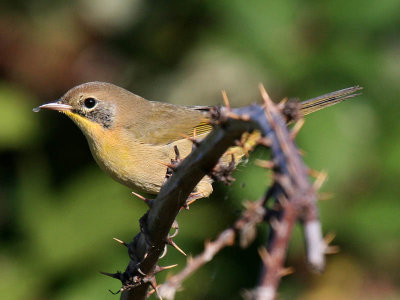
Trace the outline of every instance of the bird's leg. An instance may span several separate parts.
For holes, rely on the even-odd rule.
[[[220,181],[226,184],[227,185],[231,185],[233,181],[235,181],[236,180],[232,177],[232,173],[235,169],[235,165],[236,166],[234,154],[231,154],[231,161],[228,165],[221,163],[217,164],[212,171],[210,175],[210,176],[213,180]]]

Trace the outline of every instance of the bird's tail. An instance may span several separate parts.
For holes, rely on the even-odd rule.
[[[314,98],[300,102],[301,107],[300,110],[303,115],[307,115],[314,112],[333,105],[353,97],[360,95],[360,93],[355,93],[363,88],[359,86],[355,86],[333,92]]]
[[[333,92],[314,98],[300,102],[300,110],[303,115],[307,115],[327,107],[341,102],[347,99],[358,96],[361,93],[355,93],[363,88],[358,86],[348,88]],[[261,132],[257,131],[257,130],[251,133],[244,133],[242,137],[242,142],[240,146],[234,146],[228,149],[228,150],[221,159],[224,164],[229,164],[232,160],[232,154],[236,164],[238,164],[246,153],[252,150],[257,144],[261,136]]]

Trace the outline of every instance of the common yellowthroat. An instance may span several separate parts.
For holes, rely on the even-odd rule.
[[[90,149],[95,160],[104,171],[117,181],[133,189],[156,195],[162,186],[167,168],[165,164],[170,163],[171,158],[175,158],[174,145],[178,147],[181,157],[185,157],[192,151],[192,142],[183,136],[191,136],[195,133],[200,138],[206,136],[212,128],[208,123],[207,107],[195,106],[191,107],[175,105],[147,100],[113,84],[98,82],[90,82],[72,88],[56,102],[44,104],[33,110],[45,109],[54,110],[64,113],[77,124],[87,138]],[[302,114],[308,114],[353,96],[360,87],[353,87],[302,102],[301,107]],[[212,192],[212,180],[207,175],[196,187],[195,192],[197,198],[208,197]],[[237,162],[243,156],[243,152],[237,146],[234,154]]]

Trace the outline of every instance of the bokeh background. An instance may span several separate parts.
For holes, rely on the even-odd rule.
[[[0,11],[0,298],[5,299],[119,299],[107,290],[119,290],[120,283],[97,272],[123,270],[128,262],[126,250],[111,240],[113,236],[129,241],[138,231],[138,219],[146,210],[146,206],[126,189],[103,174],[92,159],[84,137],[75,125],[63,115],[46,111],[32,113],[33,107],[56,99],[75,84],[97,80],[115,83],[149,99],[184,104],[208,105],[222,103],[221,90],[226,89],[234,106],[244,105],[260,100],[257,84],[263,82],[273,98],[294,97],[305,99],[354,85],[365,87],[362,96],[309,116],[297,140],[310,167],[329,172],[329,179],[321,192],[333,194],[332,199],[319,202],[324,232],[334,232],[342,252],[328,258],[327,269],[323,276],[311,274],[306,267],[300,228],[296,228],[287,263],[295,269],[295,273],[283,279],[280,289],[281,299],[400,299],[400,203],[399,199],[400,147],[399,131],[400,53],[400,2],[396,0],[313,1],[309,0],[252,1],[226,0],[219,1],[101,0],[60,1],[38,0],[1,1]],[[216,191],[210,199],[203,199],[179,216],[181,231],[176,241],[187,253],[195,254],[203,249],[204,240],[213,238],[239,215],[243,199],[256,200],[267,186],[268,174],[253,165],[252,159],[269,156],[265,151],[256,151],[246,166],[240,167],[235,174],[237,180],[230,189],[216,183]],[[265,242],[266,228],[261,228],[262,235],[246,251],[235,247],[223,251],[210,263],[186,281],[178,299],[240,299],[242,291],[256,286],[259,267],[257,248]],[[185,258],[171,249],[161,265],[179,263],[176,271],[184,266]]]

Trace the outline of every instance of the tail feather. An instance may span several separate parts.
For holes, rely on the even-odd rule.
[[[303,115],[307,115],[314,112],[333,105],[343,101],[350,98],[360,95],[360,93],[355,93],[363,88],[359,86],[355,86],[333,92],[314,98],[301,102],[300,103],[300,110]],[[221,161],[225,164],[229,164],[232,159],[232,154],[237,165],[246,153],[254,148],[261,136],[261,134],[259,131],[255,131],[251,133],[245,133],[242,138],[243,145],[239,146],[234,146],[230,148],[223,156]]]
[[[314,98],[301,102],[300,103],[301,107],[300,110],[303,115],[307,115],[314,112],[324,108],[338,103],[350,98],[358,96],[361,93],[355,93],[363,88],[358,86],[348,88],[330,93]],[[229,165],[232,160],[232,155],[236,165],[241,162],[242,158],[250,151],[256,146],[261,136],[261,132],[257,130],[251,133],[245,133],[242,137],[242,145],[230,147],[226,153],[222,156],[221,161],[224,165]]]
[[[300,101],[301,108],[300,110],[304,116],[314,112],[333,105],[353,97],[360,95],[360,93],[354,93],[362,89],[362,87],[358,86],[348,88],[344,89],[330,93],[314,98],[301,102]]]

